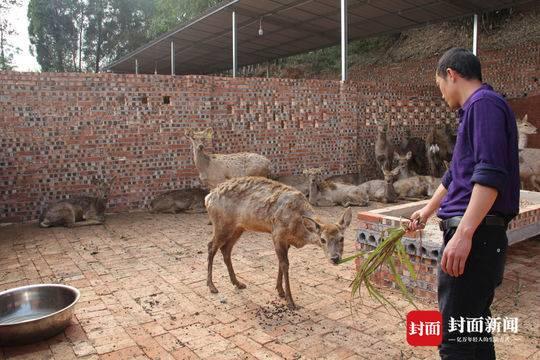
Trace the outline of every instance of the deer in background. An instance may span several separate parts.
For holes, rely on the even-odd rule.
[[[395,180],[399,174],[401,170],[401,166],[399,166],[390,171],[383,168],[382,167],[382,171],[384,176],[384,180],[371,180],[363,183],[357,186],[368,194],[368,198],[372,201],[376,201],[386,203],[393,203],[397,201],[398,196],[394,188],[393,184]]]
[[[204,199],[208,192],[207,190],[196,188],[191,189],[173,190],[159,195],[150,203],[150,213],[176,213],[184,211],[188,213],[198,213],[205,212]]]
[[[520,174],[521,188],[523,189],[527,188],[536,191],[540,191],[540,149],[526,147],[528,141],[527,136],[532,135],[537,133],[537,128],[528,121],[528,117],[526,114],[521,121],[517,121],[518,133],[519,160],[520,164],[519,168]]]
[[[403,165],[407,164],[406,171],[410,170],[413,174],[428,175],[427,167],[428,161],[426,157],[426,145],[423,139],[416,137],[411,137],[411,131],[408,127],[399,146],[394,154],[394,159],[397,159],[399,163]],[[405,164],[403,157],[406,157],[409,152],[412,154],[408,157]]]
[[[445,173],[444,161],[451,161],[453,152],[454,143],[453,136],[453,132],[450,125],[446,124],[444,128],[439,128],[433,127],[427,137],[426,142],[426,154],[428,161],[430,175],[437,178],[441,177]]]
[[[210,127],[205,130],[198,132],[194,132],[190,129],[185,130],[185,136],[192,142],[194,161],[198,171],[201,182],[205,187],[212,189],[222,182],[232,178],[246,176],[259,176],[268,177],[270,174],[270,160],[264,156],[254,153],[249,153],[245,152],[230,154],[210,154],[205,152],[204,143],[205,140],[211,140],[213,136],[213,131]]]
[[[522,119],[517,121],[518,135],[518,146],[519,150],[527,148],[528,140],[528,135],[532,135],[537,134],[537,128],[528,121],[528,116],[526,113]]]
[[[105,220],[105,212],[111,187],[114,182],[115,176],[110,181],[93,179],[92,184],[96,185],[97,189],[96,196],[89,196],[83,195],[60,201],[49,206],[42,214],[39,220],[39,227],[49,227],[62,225],[68,227],[92,225],[96,225],[103,224]]]
[[[400,172],[398,176],[398,180],[402,180],[408,178],[419,175],[413,170],[412,170],[410,165],[412,157],[412,152],[408,151],[405,155],[401,155],[395,151],[394,155],[394,159],[397,160],[398,165],[400,168]]]
[[[213,226],[213,238],[208,244],[208,269],[207,284],[212,294],[218,291],[212,280],[213,259],[219,249],[222,253],[231,281],[240,290],[246,286],[238,280],[233,269],[231,258],[232,249],[244,231],[250,231],[270,233],[279,262],[276,288],[279,296],[286,299],[289,309],[295,309],[295,305],[290,291],[288,250],[292,246],[300,248],[310,243],[321,248],[331,263],[337,264],[342,257],[345,231],[352,219],[351,208],[347,209],[337,223],[324,222],[317,217],[312,207],[302,193],[293,188],[273,180],[260,177],[240,177],[222,183],[212,190],[204,201]]]
[[[441,179],[430,176],[413,176],[407,178],[396,181],[393,185],[396,192],[399,198],[418,198],[432,196],[437,188],[441,183]]]
[[[340,205],[345,207],[354,206],[367,206],[369,202],[369,198],[367,192],[361,188],[355,185],[347,184],[322,179],[322,168],[304,170],[304,174],[308,176],[309,180],[309,196],[308,198],[311,205],[318,206],[327,206]]]
[[[394,147],[389,137],[387,132],[388,128],[388,123],[380,123],[376,120],[375,122],[377,126],[377,138],[375,144],[375,157],[379,167],[383,169],[390,170],[393,165],[393,161]]]

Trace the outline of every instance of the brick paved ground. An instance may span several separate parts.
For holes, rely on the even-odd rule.
[[[78,287],[82,294],[71,327],[57,337],[34,345],[14,348],[0,348],[0,359],[141,359],[145,358],[160,359],[272,359],[276,358],[299,359],[429,359],[438,358],[433,348],[411,348],[405,341],[404,322],[394,314],[390,314],[365,296],[362,304],[356,302],[354,315],[349,305],[350,296],[348,285],[353,273],[352,265],[335,267],[329,264],[319,249],[312,247],[291,250],[291,286],[296,302],[302,308],[293,312],[288,311],[274,289],[277,262],[268,234],[245,234],[233,252],[233,262],[240,280],[249,286],[244,290],[236,290],[230,283],[221,256],[216,256],[214,278],[219,294],[210,294],[206,286],[206,245],[212,232],[205,214],[153,215],[145,213],[110,215],[107,225],[72,229],[61,228],[41,229],[33,225],[16,225],[0,228],[0,290],[31,283],[60,282]],[[497,292],[493,315],[520,317],[519,333],[496,345],[500,359],[540,359],[538,322],[540,318],[539,279],[540,244],[537,238],[511,248],[504,285]],[[384,293],[393,299],[404,313],[412,308],[395,294],[385,289]],[[346,253],[352,253],[355,222],[347,233]],[[336,207],[319,211],[335,219],[342,210]],[[435,309],[437,305],[421,302],[422,309]]]

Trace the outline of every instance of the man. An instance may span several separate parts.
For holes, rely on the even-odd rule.
[[[465,49],[454,48],[447,51],[439,60],[436,75],[436,81],[444,99],[452,110],[458,110],[459,124],[451,165],[443,177],[441,184],[427,205],[411,215],[410,229],[414,231],[422,227],[437,209],[444,240],[438,272],[438,300],[443,319],[443,340],[439,348],[441,359],[496,359],[492,335],[486,329],[486,320],[491,316],[490,309],[495,289],[502,281],[507,244],[506,229],[508,223],[519,211],[519,166],[516,122],[513,114],[505,100],[488,85],[482,83],[481,65],[477,57]],[[482,318],[482,333],[467,330],[467,318]],[[465,321],[465,326],[459,325],[462,317]]]

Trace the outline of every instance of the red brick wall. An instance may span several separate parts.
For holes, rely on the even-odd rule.
[[[35,219],[46,203],[66,196],[93,190],[90,182],[93,176],[117,176],[109,205],[110,211],[122,211],[143,207],[157,192],[196,185],[197,172],[194,166],[189,142],[183,137],[184,129],[190,127],[201,129],[211,125],[215,131],[213,151],[224,153],[254,151],[268,156],[273,164],[273,173],[283,175],[298,174],[306,167],[322,166],[332,174],[357,173],[358,95],[354,84],[343,85],[336,81],[225,78],[194,76],[178,77],[146,75],[0,73],[0,142],[1,154],[0,194],[1,204],[0,221],[18,221]],[[163,96],[170,96],[170,104],[163,104]]]
[[[331,174],[361,173],[364,180],[380,176],[372,154],[376,132],[373,120],[382,119],[388,114],[391,122],[389,133],[397,144],[407,125],[415,136],[424,137],[432,125],[455,121],[455,114],[448,111],[433,83],[434,58],[408,65],[372,67],[361,73],[354,73],[354,80],[345,84],[335,81],[186,76],[93,74],[43,74],[0,72],[0,203],[0,222],[36,219],[46,203],[76,194],[93,191],[90,181],[95,176],[117,176],[108,211],[124,211],[144,207],[155,194],[170,189],[193,186],[198,183],[189,143],[183,136],[184,129],[190,127],[201,129],[210,126],[214,128],[213,152],[224,153],[252,150],[270,157],[275,175],[300,174],[304,168],[323,166]],[[538,77],[538,45],[519,51],[512,49],[490,55],[483,63],[487,79],[510,95],[531,98],[539,94]],[[536,114],[534,105],[528,119],[535,121]],[[170,96],[170,104],[163,104],[163,96]]]

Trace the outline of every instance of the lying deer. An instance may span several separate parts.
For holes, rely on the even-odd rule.
[[[358,186],[359,187],[368,194],[368,198],[372,201],[376,201],[386,203],[392,203],[396,202],[398,196],[394,188],[393,184],[396,178],[399,174],[401,170],[401,166],[399,166],[390,171],[383,168],[382,169],[384,176],[384,180],[371,180],[363,183]]]
[[[398,165],[400,168],[400,172],[398,176],[398,180],[400,180],[412,177],[418,175],[415,171],[410,168],[410,162],[412,158],[412,151],[408,151],[405,155],[402,155],[396,152],[394,152],[394,159],[397,160]]]
[[[271,161],[264,156],[254,153],[215,154],[206,153],[204,149],[204,141],[212,139],[213,133],[213,129],[209,128],[200,132],[194,132],[190,129],[186,130],[185,135],[191,142],[193,147],[194,162],[199,172],[199,177],[204,187],[213,188],[222,182],[235,177],[248,176],[258,176],[269,177]]]
[[[155,213],[176,213],[184,211],[190,213],[196,213],[205,212],[204,199],[208,192],[208,191],[198,188],[194,188],[192,189],[173,190],[157,196],[150,204],[150,212]]]
[[[369,198],[366,191],[358,186],[325,180],[322,177],[322,169],[318,168],[319,169],[312,169],[304,170],[304,174],[308,176],[309,180],[309,201],[311,205],[322,207],[323,206],[327,206],[340,205],[345,207],[354,206],[368,206]]]
[[[399,198],[419,198],[428,196],[432,196],[437,188],[441,184],[441,179],[430,176],[414,176],[403,179],[394,182],[393,186]]]
[[[288,251],[291,245],[299,249],[307,244],[319,246],[333,264],[338,264],[343,252],[345,230],[350,224],[352,217],[351,208],[346,210],[338,223],[332,224],[321,221],[316,215],[312,207],[302,193],[293,188],[273,180],[260,177],[241,177],[224,182],[211,191],[204,201],[213,226],[213,238],[208,244],[208,270],[207,285],[212,293],[218,292],[212,280],[212,268],[214,256],[219,249],[222,254],[232,283],[240,290],[246,286],[238,280],[233,269],[231,258],[232,249],[244,231],[270,232],[279,263],[276,287],[279,296],[286,299],[289,308],[294,309],[295,305],[290,291]],[[283,280],[285,285],[285,292],[283,288]]]
[[[105,214],[106,206],[111,187],[116,177],[113,177],[110,182],[103,180],[92,179],[92,183],[97,186],[97,193],[95,197],[89,196],[79,196],[65,200],[60,201],[48,207],[42,214],[39,221],[39,226],[44,227],[63,225],[67,227],[94,225],[103,224],[105,220]]]
[[[400,155],[398,161],[399,161],[411,151],[410,159],[408,159],[408,166],[410,170],[417,174],[423,175],[427,175],[428,173],[427,167],[428,161],[426,157],[426,148],[425,141],[420,138],[411,136],[411,129],[405,129],[405,133],[403,138],[400,144],[397,148],[394,154],[394,159],[397,159],[396,154]]]

